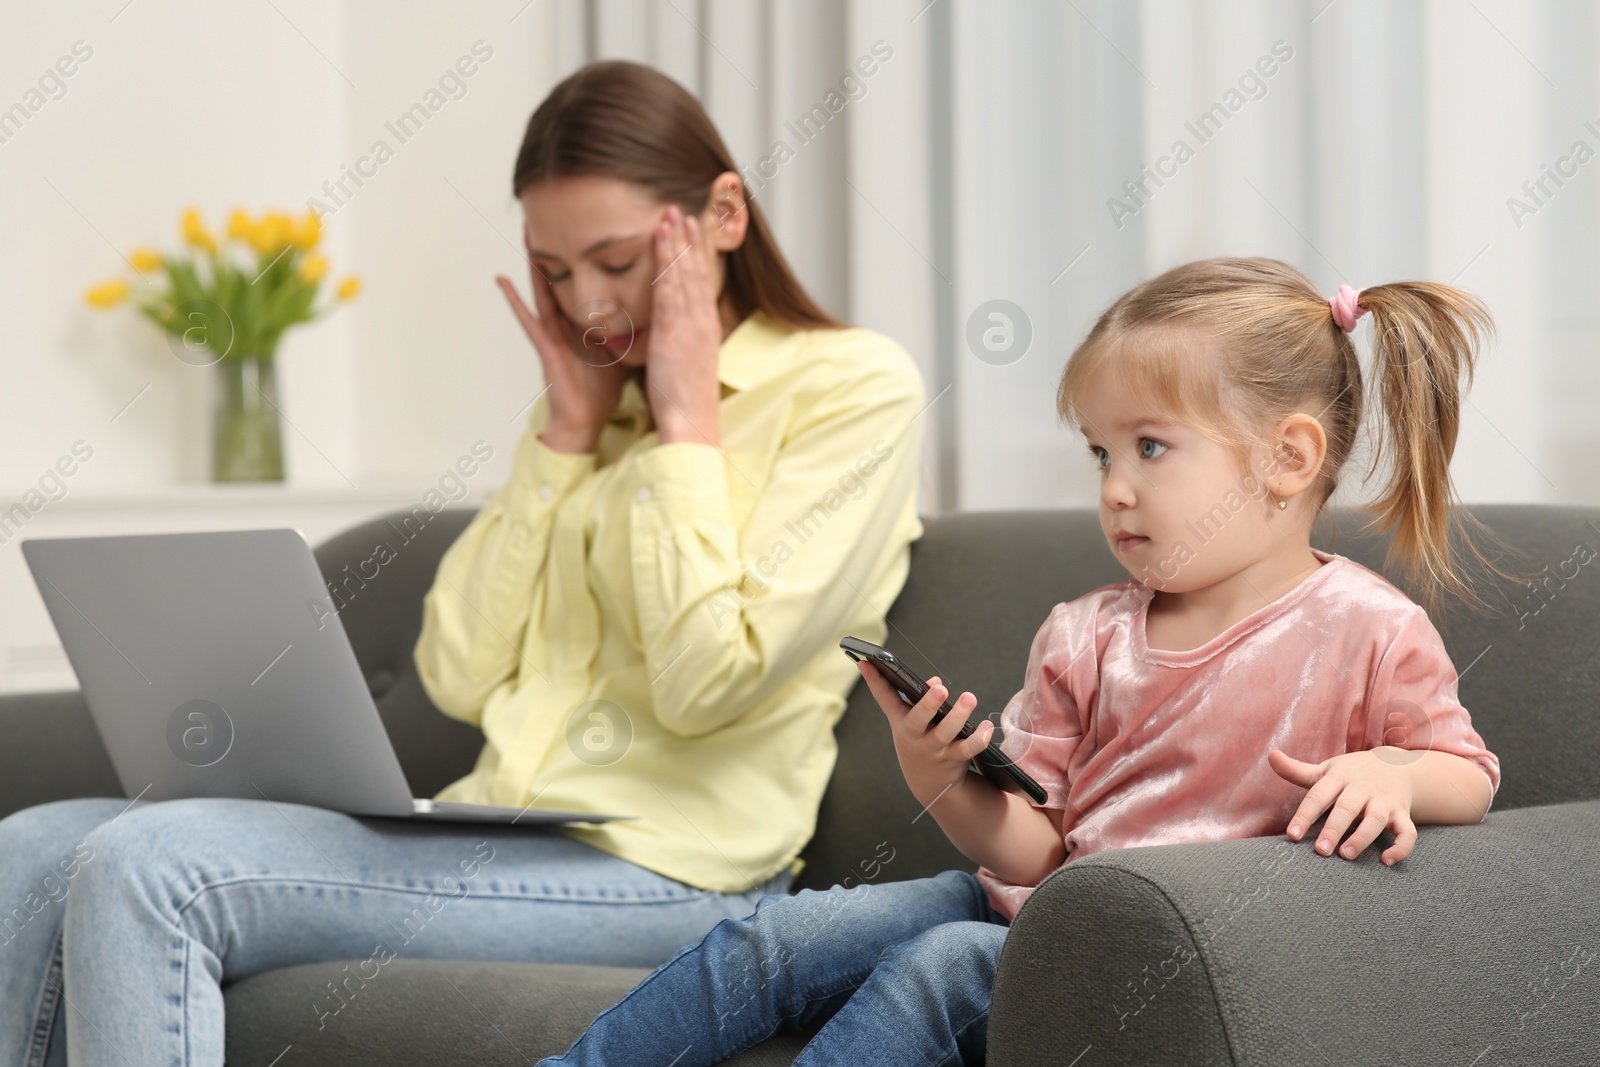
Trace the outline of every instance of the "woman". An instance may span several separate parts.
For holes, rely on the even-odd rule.
[[[723,918],[747,915],[763,895],[787,889],[835,758],[832,731],[856,672],[835,645],[845,633],[880,640],[921,526],[914,507],[924,390],[908,354],[881,334],[843,327],[816,307],[790,272],[708,117],[690,95],[663,75],[631,63],[598,63],[566,79],[533,113],[515,169],[537,316],[504,277],[497,280],[538,353],[548,385],[535,402],[509,478],[443,557],[414,655],[426,689],[445,713],[482,726],[487,741],[475,769],[440,798],[634,815],[638,818],[560,834],[371,820],[267,800],[73,801],[37,806],[0,822],[0,901],[22,900],[48,879],[65,887],[0,944],[0,1063],[77,1062],[223,1062],[222,981],[305,961],[353,959],[352,977],[310,1008],[322,1029],[361,1009],[360,989],[397,956],[656,965]]]

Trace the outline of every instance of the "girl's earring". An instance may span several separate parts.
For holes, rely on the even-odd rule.
[[[1281,510],[1286,510],[1287,506],[1287,502],[1286,498],[1279,496],[1277,500],[1277,507]]]

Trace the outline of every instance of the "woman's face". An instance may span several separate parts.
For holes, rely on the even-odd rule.
[[[666,264],[657,262],[652,234],[668,208],[642,186],[609,177],[581,176],[536,183],[523,191],[526,243],[534,267],[548,279],[562,312],[572,324],[574,337],[589,350],[600,349],[625,365],[646,364],[654,282]],[[718,177],[705,211],[699,216],[700,240],[686,254],[703,256],[713,287],[713,300],[722,288],[725,270],[721,252],[738,245],[737,239],[730,245],[732,225],[718,226],[719,218],[733,220],[727,209],[730,183],[735,197],[743,194],[732,172]],[[742,239],[744,212],[737,212],[738,237]]]

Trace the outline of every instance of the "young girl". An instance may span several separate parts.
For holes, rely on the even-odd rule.
[[[1363,405],[1361,370],[1348,332],[1369,311],[1390,477],[1373,508],[1430,604],[1443,592],[1480,603],[1450,552],[1451,529],[1495,573],[1461,528],[1447,468],[1458,428],[1460,385],[1491,322],[1481,303],[1450,286],[1407,282],[1322,297],[1302,273],[1272,259],[1216,259],[1181,266],[1127,293],[1104,314],[1067,364],[1057,399],[1062,417],[1082,429],[1101,473],[1100,518],[1109,548],[1133,577],[1055,607],[1034,640],[1023,686],[1001,712],[1005,748],[1050,794],[1042,807],[967,770],[995,729],[985,720],[966,741],[955,737],[977,702],[964,692],[938,727],[927,724],[948,692],[939,683],[909,709],[876,669],[860,668],[891,726],[908,786],[979,872],[764,898],[751,918],[725,921],[649,976],[552,1064],[712,1065],[784,1029],[820,1027],[795,1064],[969,1062],[982,1055],[993,975],[1008,924],[1036,884],[1064,862],[1104,849],[1305,832],[1326,813],[1315,850],[1354,860],[1387,829],[1396,835],[1380,859],[1392,866],[1415,847],[1417,824],[1481,821],[1499,784],[1500,770],[1456,698],[1456,673],[1426,612],[1381,576],[1344,557],[1310,547],[1310,530],[1355,442]]]

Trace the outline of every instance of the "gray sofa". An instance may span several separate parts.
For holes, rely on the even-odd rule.
[[[1284,837],[1107,852],[1070,863],[1049,877],[1018,917],[1001,959],[991,1023],[990,1064],[1447,1064],[1457,1066],[1600,1063],[1600,800],[1600,583],[1582,564],[1600,543],[1600,509],[1484,505],[1474,513],[1550,577],[1540,589],[1506,586],[1493,594],[1501,610],[1490,618],[1457,611],[1437,621],[1463,677],[1460,692],[1478,730],[1502,760],[1504,781],[1491,814],[1477,827],[1424,827],[1414,855],[1390,870],[1370,850],[1356,862],[1322,857]],[[478,1063],[524,1065],[566,1047],[587,1022],[646,972],[610,968],[400,960],[333,1026],[319,1033],[310,1005],[347,960],[284,968],[227,987],[227,1056],[234,1065]],[[1031,637],[1054,604],[1125,576],[1108,554],[1092,511],[980,513],[929,520],[904,591],[890,612],[890,645],[914,665],[980,695],[980,710],[996,711],[1020,684]],[[415,791],[426,796],[469,769],[480,735],[436,712],[421,690],[411,657],[423,598],[441,554],[472,514],[445,510],[407,544],[384,519],[350,530],[317,548],[328,576],[388,541],[398,556],[342,616]],[[899,777],[885,723],[860,685],[838,729],[841,753],[797,887],[917,877],[968,864],[919,811]],[[0,700],[0,814],[54,798],[122,794],[77,693],[19,695]],[[1316,542],[1381,570],[1384,542],[1360,536],[1358,516],[1341,512]],[[805,1035],[780,1035],[736,1062],[787,1065]]]

